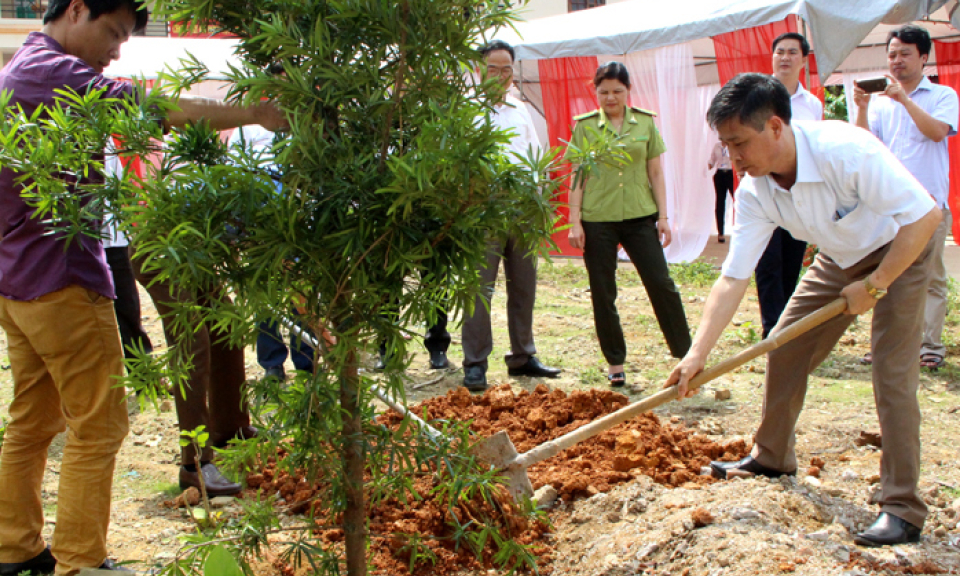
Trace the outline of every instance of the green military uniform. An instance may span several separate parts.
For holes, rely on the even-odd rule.
[[[626,164],[600,164],[597,170],[587,177],[581,203],[581,222],[584,234],[584,257],[590,285],[596,330],[602,353],[610,366],[623,365],[626,358],[626,344],[616,305],[617,246],[622,245],[638,271],[672,355],[679,358],[685,355],[692,343],[680,295],[670,275],[656,225],[658,210],[647,170],[648,160],[659,156],[667,149],[653,121],[653,112],[627,106],[620,134],[630,161]],[[571,141],[578,148],[597,131],[613,129],[604,111],[597,110],[577,117]]]
[[[653,121],[655,113],[635,107],[627,107],[620,133],[623,140],[624,149],[630,158],[629,164],[600,164],[599,169],[588,177],[583,194],[581,220],[591,222],[615,222],[652,215],[658,211],[647,171],[647,162],[665,152],[666,147]],[[603,129],[614,130],[605,113],[602,109],[575,117],[576,122],[571,140],[574,146],[581,147],[585,139],[591,138],[594,132]]]

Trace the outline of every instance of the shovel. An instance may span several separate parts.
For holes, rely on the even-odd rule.
[[[471,452],[478,460],[494,468],[505,478],[508,489],[517,501],[523,496],[529,497],[534,493],[527,472],[529,466],[547,459],[566,449],[678,397],[677,387],[673,386],[618,410],[553,440],[540,445],[520,455],[504,430],[472,446]],[[841,297],[806,317],[782,330],[774,332],[764,340],[701,372],[691,379],[688,384],[689,390],[696,390],[704,384],[759,356],[777,348],[798,336],[844,312],[847,307],[846,300]]]

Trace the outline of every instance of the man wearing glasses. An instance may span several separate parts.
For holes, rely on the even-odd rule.
[[[483,391],[487,386],[486,372],[493,345],[489,307],[501,259],[505,259],[508,328],[511,348],[505,359],[510,376],[557,377],[561,370],[543,365],[537,358],[532,328],[536,288],[536,271],[537,257],[532,247],[523,243],[519,238],[508,237],[489,241],[486,266],[478,272],[484,287],[475,302],[473,315],[465,318],[462,329],[462,343],[464,355],[464,386],[472,391]],[[491,115],[491,122],[501,129],[514,132],[506,151],[512,155],[527,156],[531,150],[539,153],[540,145],[532,119],[523,102],[508,93],[513,81],[514,48],[505,42],[496,40],[480,49],[486,65],[485,78],[498,80],[502,88],[503,100],[495,105]]]

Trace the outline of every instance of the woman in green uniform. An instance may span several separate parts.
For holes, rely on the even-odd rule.
[[[608,130],[619,136],[629,159],[627,164],[602,163],[571,191],[569,201],[571,229],[569,235],[570,245],[583,250],[590,283],[596,330],[602,351],[609,366],[608,378],[612,386],[623,386],[625,382],[624,363],[626,356],[626,346],[615,301],[617,296],[616,273],[618,244],[622,245],[639,273],[671,353],[675,358],[682,358],[690,347],[691,339],[680,295],[670,275],[662,248],[671,243],[671,232],[666,212],[666,190],[660,156],[665,150],[665,145],[653,121],[654,113],[627,105],[630,86],[629,73],[621,62],[611,61],[599,67],[593,80],[601,109],[577,117],[572,138],[573,145],[579,147],[602,130]]]

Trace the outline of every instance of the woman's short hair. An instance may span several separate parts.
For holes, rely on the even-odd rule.
[[[610,61],[603,64],[597,69],[593,82],[595,88],[600,86],[601,81],[611,79],[616,80],[628,88],[631,88],[629,73],[623,63],[616,61]]]
[[[738,75],[724,85],[714,98],[707,113],[707,120],[711,128],[715,129],[728,120],[735,119],[759,132],[763,130],[768,119],[772,116],[778,116],[788,125],[791,119],[791,112],[790,94],[781,82],[772,76],[756,73],[746,73]]]

